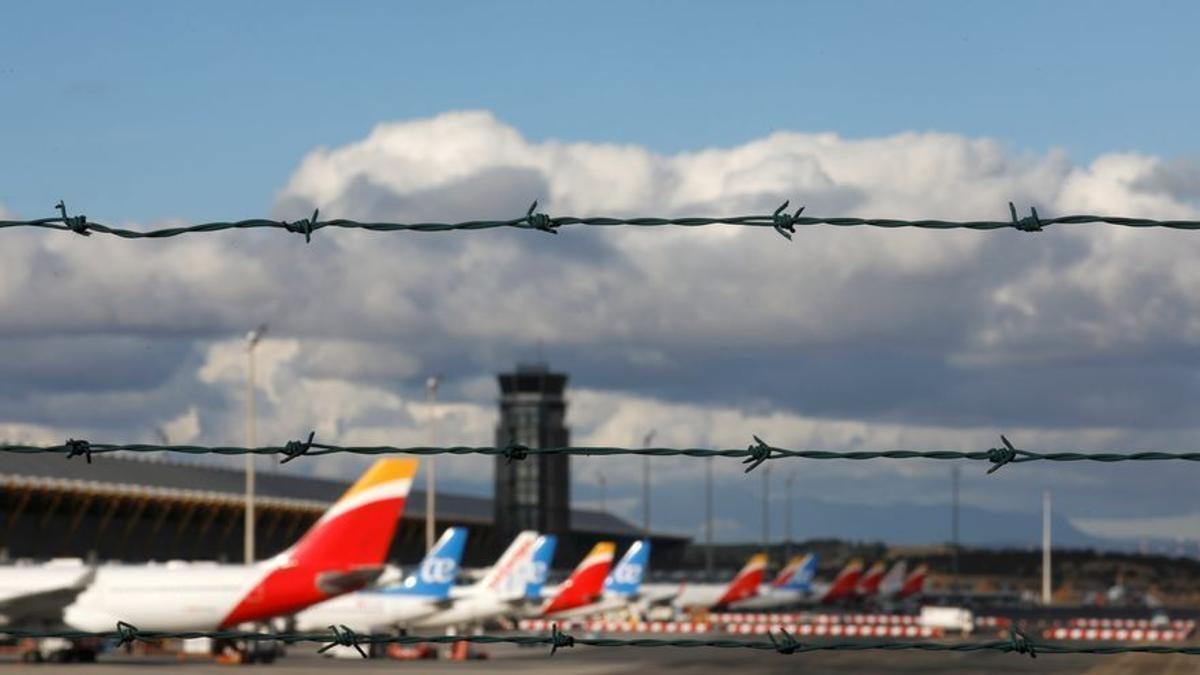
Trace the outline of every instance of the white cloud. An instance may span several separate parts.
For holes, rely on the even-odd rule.
[[[419,444],[429,439],[420,383],[429,371],[448,374],[439,437],[446,443],[489,444],[495,419],[493,374],[544,343],[551,362],[572,372],[570,421],[579,442],[632,445],[651,427],[661,443],[746,445],[752,432],[780,445],[849,449],[990,447],[1001,429],[1032,446],[1090,449],[1186,444],[1197,430],[1187,399],[1200,393],[1190,359],[1200,339],[1200,237],[1193,233],[1066,226],[1039,234],[809,228],[787,243],[768,228],[567,228],[556,236],[526,231],[426,234],[319,231],[311,244],[280,232],[195,235],[155,243],[7,230],[0,253],[0,338],[40,340],[53,335],[75,371],[97,370],[100,357],[87,346],[97,336],[137,336],[106,348],[105,361],[133,364],[149,343],[173,342],[179,349],[142,366],[156,374],[151,384],[80,390],[31,347],[12,358],[0,395],[9,428],[145,434],[151,423],[173,424],[210,442],[241,441],[245,330],[266,320],[273,328],[260,347],[261,440],[283,442],[313,429],[328,442]],[[781,132],[736,147],[663,155],[633,145],[531,140],[486,112],[452,112],[427,119],[380,124],[363,140],[309,153],[277,196],[279,217],[303,217],[319,205],[323,216],[394,221],[518,217],[534,198],[552,215],[768,213],[786,198],[813,214],[971,219],[1007,217],[1006,202],[1037,206],[1044,216],[1086,211],[1164,218],[1197,217],[1191,165],[1138,154],[1108,154],[1080,166],[1061,152],[1019,153],[991,140],[928,132],[851,140],[833,134]],[[879,462],[803,464],[812,490],[835,498],[860,483],[877,499],[931,500],[929,464]],[[488,479],[476,458],[447,458],[446,474],[478,485]],[[1076,487],[1078,504],[1105,474],[1081,469],[1055,479]],[[1001,488],[980,487],[977,503],[1018,508]],[[1156,494],[1151,480],[1104,485],[1128,495]],[[694,477],[702,465],[681,460],[659,475]],[[327,459],[304,464],[330,474],[350,472],[351,465]],[[740,480],[737,462],[723,462],[720,480]],[[913,479],[905,489],[884,480],[891,472]],[[38,378],[36,395],[21,389],[23,376]]]

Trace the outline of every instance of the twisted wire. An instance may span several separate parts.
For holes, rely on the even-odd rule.
[[[320,220],[318,210],[308,218],[292,221],[259,218],[234,221],[219,221],[147,230],[123,228],[89,220],[83,215],[69,216],[62,201],[56,206],[61,215],[38,219],[0,221],[0,228],[37,228],[73,232],[81,235],[104,234],[127,239],[161,239],[187,234],[256,229],[281,229],[288,232],[303,234],[307,242],[314,233],[327,228],[381,232],[421,232],[470,231],[503,228],[529,229],[553,233],[566,226],[610,227],[615,226],[656,227],[664,226],[699,227],[718,224],[751,227],[768,227],[789,239],[798,227],[821,225],[840,227],[868,226],[881,228],[964,229],[981,231],[1011,229],[1027,232],[1039,232],[1050,226],[1065,225],[1106,224],[1136,228],[1160,228],[1191,231],[1200,229],[1200,220],[1159,220],[1143,218],[1087,214],[1040,218],[1033,208],[1029,217],[1020,218],[1010,202],[1011,220],[956,221],[933,219],[914,219],[803,216],[804,206],[793,214],[785,213],[787,201],[773,213],[736,216],[666,218],[662,217],[604,217],[551,216],[536,211],[536,200],[525,214],[516,218],[454,222],[368,222],[345,219]]]

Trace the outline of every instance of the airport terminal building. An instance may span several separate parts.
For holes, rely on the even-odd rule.
[[[101,454],[89,464],[82,458],[67,460],[61,455],[7,454],[0,466],[0,559],[75,557],[104,561],[205,560],[243,561],[244,475],[241,470],[206,464],[187,463],[165,454],[150,459]],[[502,459],[495,463],[496,499],[437,492],[436,520],[438,532],[449,526],[465,526],[469,532],[464,566],[489,566],[519,528],[557,533],[560,540],[554,568],[571,568],[596,541],[615,540],[621,548],[641,536],[641,529],[609,513],[569,508],[569,464],[565,457],[532,457],[509,464]],[[256,472],[255,549],[258,559],[270,557],[293,543],[350,486],[347,482],[303,476],[290,465],[286,472]],[[501,394],[497,444],[514,442],[531,447],[567,444],[563,390],[567,377],[540,366],[519,366],[516,372],[500,375]],[[415,489],[410,494],[392,547],[391,560],[399,564],[418,563],[425,549],[425,494]],[[689,539],[680,536],[652,535],[654,567],[678,566]]]

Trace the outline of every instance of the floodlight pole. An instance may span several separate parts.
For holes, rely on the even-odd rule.
[[[428,458],[426,492],[426,552],[433,548],[435,541],[436,517],[436,456],[431,454]],[[437,447],[437,425],[436,402],[439,379],[437,375],[427,378],[427,399],[429,418],[429,435],[431,447]]]
[[[257,446],[256,431],[256,374],[255,349],[267,330],[266,323],[247,333],[246,340],[247,361],[246,402],[246,444],[250,449]],[[248,453],[244,456],[245,466],[244,550],[244,560],[247,565],[255,563],[255,523],[256,519],[255,508],[255,454]]]

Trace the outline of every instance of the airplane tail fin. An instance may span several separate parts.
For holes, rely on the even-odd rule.
[[[899,560],[893,564],[891,568],[883,578],[880,585],[880,594],[887,596],[895,596],[902,588],[907,575],[907,564],[905,560]]]
[[[589,553],[577,566],[571,575],[560,587],[558,593],[543,609],[543,614],[547,615],[592,603],[602,593],[602,586],[612,564],[616,544],[609,542],[600,542],[595,545]]]
[[[763,580],[767,563],[767,557],[765,553],[753,555],[726,588],[724,593],[714,606],[724,606],[750,597],[756,594]]]
[[[861,560],[855,559],[849,562],[839,573],[827,590],[823,599],[828,600],[836,600],[852,596],[862,575],[863,565]]]
[[[920,594],[923,590],[926,577],[928,573],[928,569],[926,565],[920,565],[906,578],[898,596],[904,598],[915,596]]]
[[[772,583],[775,587],[793,590],[809,590],[815,577],[818,559],[816,553],[811,553],[801,556],[796,556],[780,573]]]
[[[887,570],[886,565],[883,561],[878,561],[862,574],[855,588],[855,593],[860,596],[866,597],[875,595],[879,590],[883,578]]]
[[[467,537],[467,529],[463,527],[452,527],[447,529],[428,553],[415,571],[406,576],[400,585],[384,591],[390,593],[443,599],[449,597],[450,590],[457,575]]]
[[[537,537],[531,556],[525,591],[525,598],[529,600],[539,600],[551,566],[557,542],[557,536],[550,534],[545,534]]]
[[[346,572],[366,568],[382,568],[418,466],[417,459],[384,458],[376,461],[316,522],[285,555],[289,563],[301,567],[317,568],[337,572]]]
[[[649,561],[650,549],[650,542],[647,538],[633,543],[605,580],[603,588],[604,592],[627,598],[637,596]]]
[[[479,587],[487,590],[507,599],[523,597],[529,577],[521,573],[528,567],[538,536],[535,531],[527,530],[519,533],[497,561],[478,583]]]

